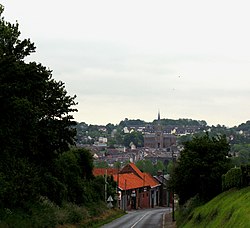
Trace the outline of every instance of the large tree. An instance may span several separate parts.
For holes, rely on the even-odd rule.
[[[129,147],[132,142],[136,147],[142,147],[144,143],[144,139],[142,134],[141,132],[137,132],[133,131],[133,132],[126,134],[125,133],[124,140],[124,146]]]
[[[25,58],[36,50],[33,42],[29,39],[19,40],[20,33],[18,24],[13,24],[6,22],[2,16],[3,9],[1,6],[0,19],[0,102],[1,106],[0,119],[0,151],[6,160],[8,156],[27,157],[38,162],[46,162],[56,157],[58,153],[68,150],[69,146],[74,143],[75,130],[71,127],[74,123],[71,113],[77,110],[71,107],[75,105],[75,97],[68,96],[63,83],[55,81],[52,77],[52,72],[40,64],[34,62],[26,63]]]
[[[72,107],[76,105],[75,98],[68,95],[63,82],[52,79],[52,72],[40,64],[35,62],[26,62],[25,58],[35,51],[35,45],[28,39],[21,40],[18,22],[14,24],[6,22],[2,14],[4,9],[0,4],[0,103],[1,107],[0,118],[0,182],[1,186],[0,199],[3,204],[0,206],[14,206],[21,201],[25,202],[26,200],[39,193],[39,182],[42,186],[43,173],[48,172],[52,172],[53,167],[53,163],[60,154],[69,149],[70,145],[74,144],[75,131],[72,127],[75,123],[73,120],[72,112],[77,110]]]
[[[180,199],[180,204],[184,203],[190,198],[198,194],[201,200],[207,201],[221,192],[221,178],[222,174],[226,173],[230,167],[230,161],[227,157],[230,148],[225,136],[210,137],[209,134],[206,134],[202,136],[195,137],[190,141],[184,143],[184,149],[181,153],[180,157],[175,164],[175,166],[171,181],[174,190],[178,195]]]

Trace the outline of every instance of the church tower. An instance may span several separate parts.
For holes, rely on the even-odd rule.
[[[161,123],[160,115],[160,111],[158,109],[158,117],[157,124],[156,128],[155,137],[156,148],[163,148],[163,133]]]
[[[162,123],[160,115],[160,111],[158,109],[158,114],[156,122],[154,119],[154,125],[153,127],[154,131],[152,132],[144,134],[144,147],[148,148],[152,148],[160,150],[162,150],[162,149],[170,151],[172,146],[172,145],[176,145],[176,136],[164,132],[164,126],[162,126]]]

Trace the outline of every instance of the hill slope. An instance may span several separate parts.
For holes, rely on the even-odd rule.
[[[195,209],[189,217],[189,221],[185,222],[185,225],[181,225],[180,227],[186,227],[184,228],[193,227],[191,228],[198,227],[214,228],[219,227],[250,227],[250,187],[239,190],[233,189],[223,193],[219,195],[210,201],[206,204]]]

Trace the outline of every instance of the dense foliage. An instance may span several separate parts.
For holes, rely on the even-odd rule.
[[[250,144],[233,144],[235,145],[231,145],[231,150],[232,158],[231,158],[234,165],[239,167],[241,165],[246,164],[250,164]]]
[[[227,173],[222,175],[222,190],[224,191],[235,187],[240,188],[242,185],[242,172],[241,168],[231,168]]]
[[[142,134],[141,132],[137,132],[133,131],[133,132],[125,134],[123,142],[124,146],[129,147],[131,146],[131,143],[137,147],[143,147],[144,143],[144,139]]]
[[[130,120],[126,118],[125,120],[120,121],[119,126],[123,128],[123,127],[134,126],[143,126],[147,123],[143,120],[138,119],[134,120]]]
[[[204,136],[195,137],[190,141],[184,143],[184,149],[181,153],[181,155],[177,162],[176,161],[174,172],[171,179],[172,186],[174,190],[178,195],[180,199],[180,204],[184,204],[188,199],[198,194],[201,199],[207,201],[221,192],[221,175],[227,172],[230,166],[230,161],[227,157],[229,150],[229,145],[225,136],[210,137],[208,134],[202,135]]]
[[[6,212],[6,208],[12,210],[18,208],[25,210],[30,210],[28,206],[42,198],[61,206],[64,202],[68,202],[79,205],[84,205],[104,200],[104,186],[105,182],[103,177],[98,178],[94,178],[92,174],[93,164],[93,159],[89,150],[85,149],[72,149],[75,143],[76,129],[73,127],[75,123],[73,119],[72,113],[77,111],[74,107],[76,104],[75,100],[76,96],[72,97],[68,95],[63,82],[59,81],[55,81],[52,77],[52,72],[42,65],[35,62],[26,63],[25,58],[35,51],[35,45],[28,39],[21,40],[18,22],[15,25],[5,21],[2,15],[4,9],[0,4],[0,102],[1,106],[0,119],[0,203],[0,216]],[[110,182],[109,194],[113,194],[114,183],[111,179]]]
[[[158,171],[166,172],[167,171],[165,166],[164,165],[162,161],[158,160],[156,164],[153,164],[151,160],[146,159],[144,160],[140,160],[136,162],[136,166],[143,172],[150,173],[152,175],[157,175]]]
[[[180,119],[176,120],[170,119],[162,119],[160,120],[162,125],[179,126],[196,126],[203,127],[207,126],[207,125],[206,121],[202,120],[198,121],[200,120],[184,119]],[[153,123],[154,124],[158,124],[158,120],[154,120]]]

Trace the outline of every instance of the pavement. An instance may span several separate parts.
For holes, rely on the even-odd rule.
[[[177,226],[176,227],[176,222],[173,222],[172,219],[172,213],[166,213],[165,216],[165,220],[163,228],[176,228]]]

